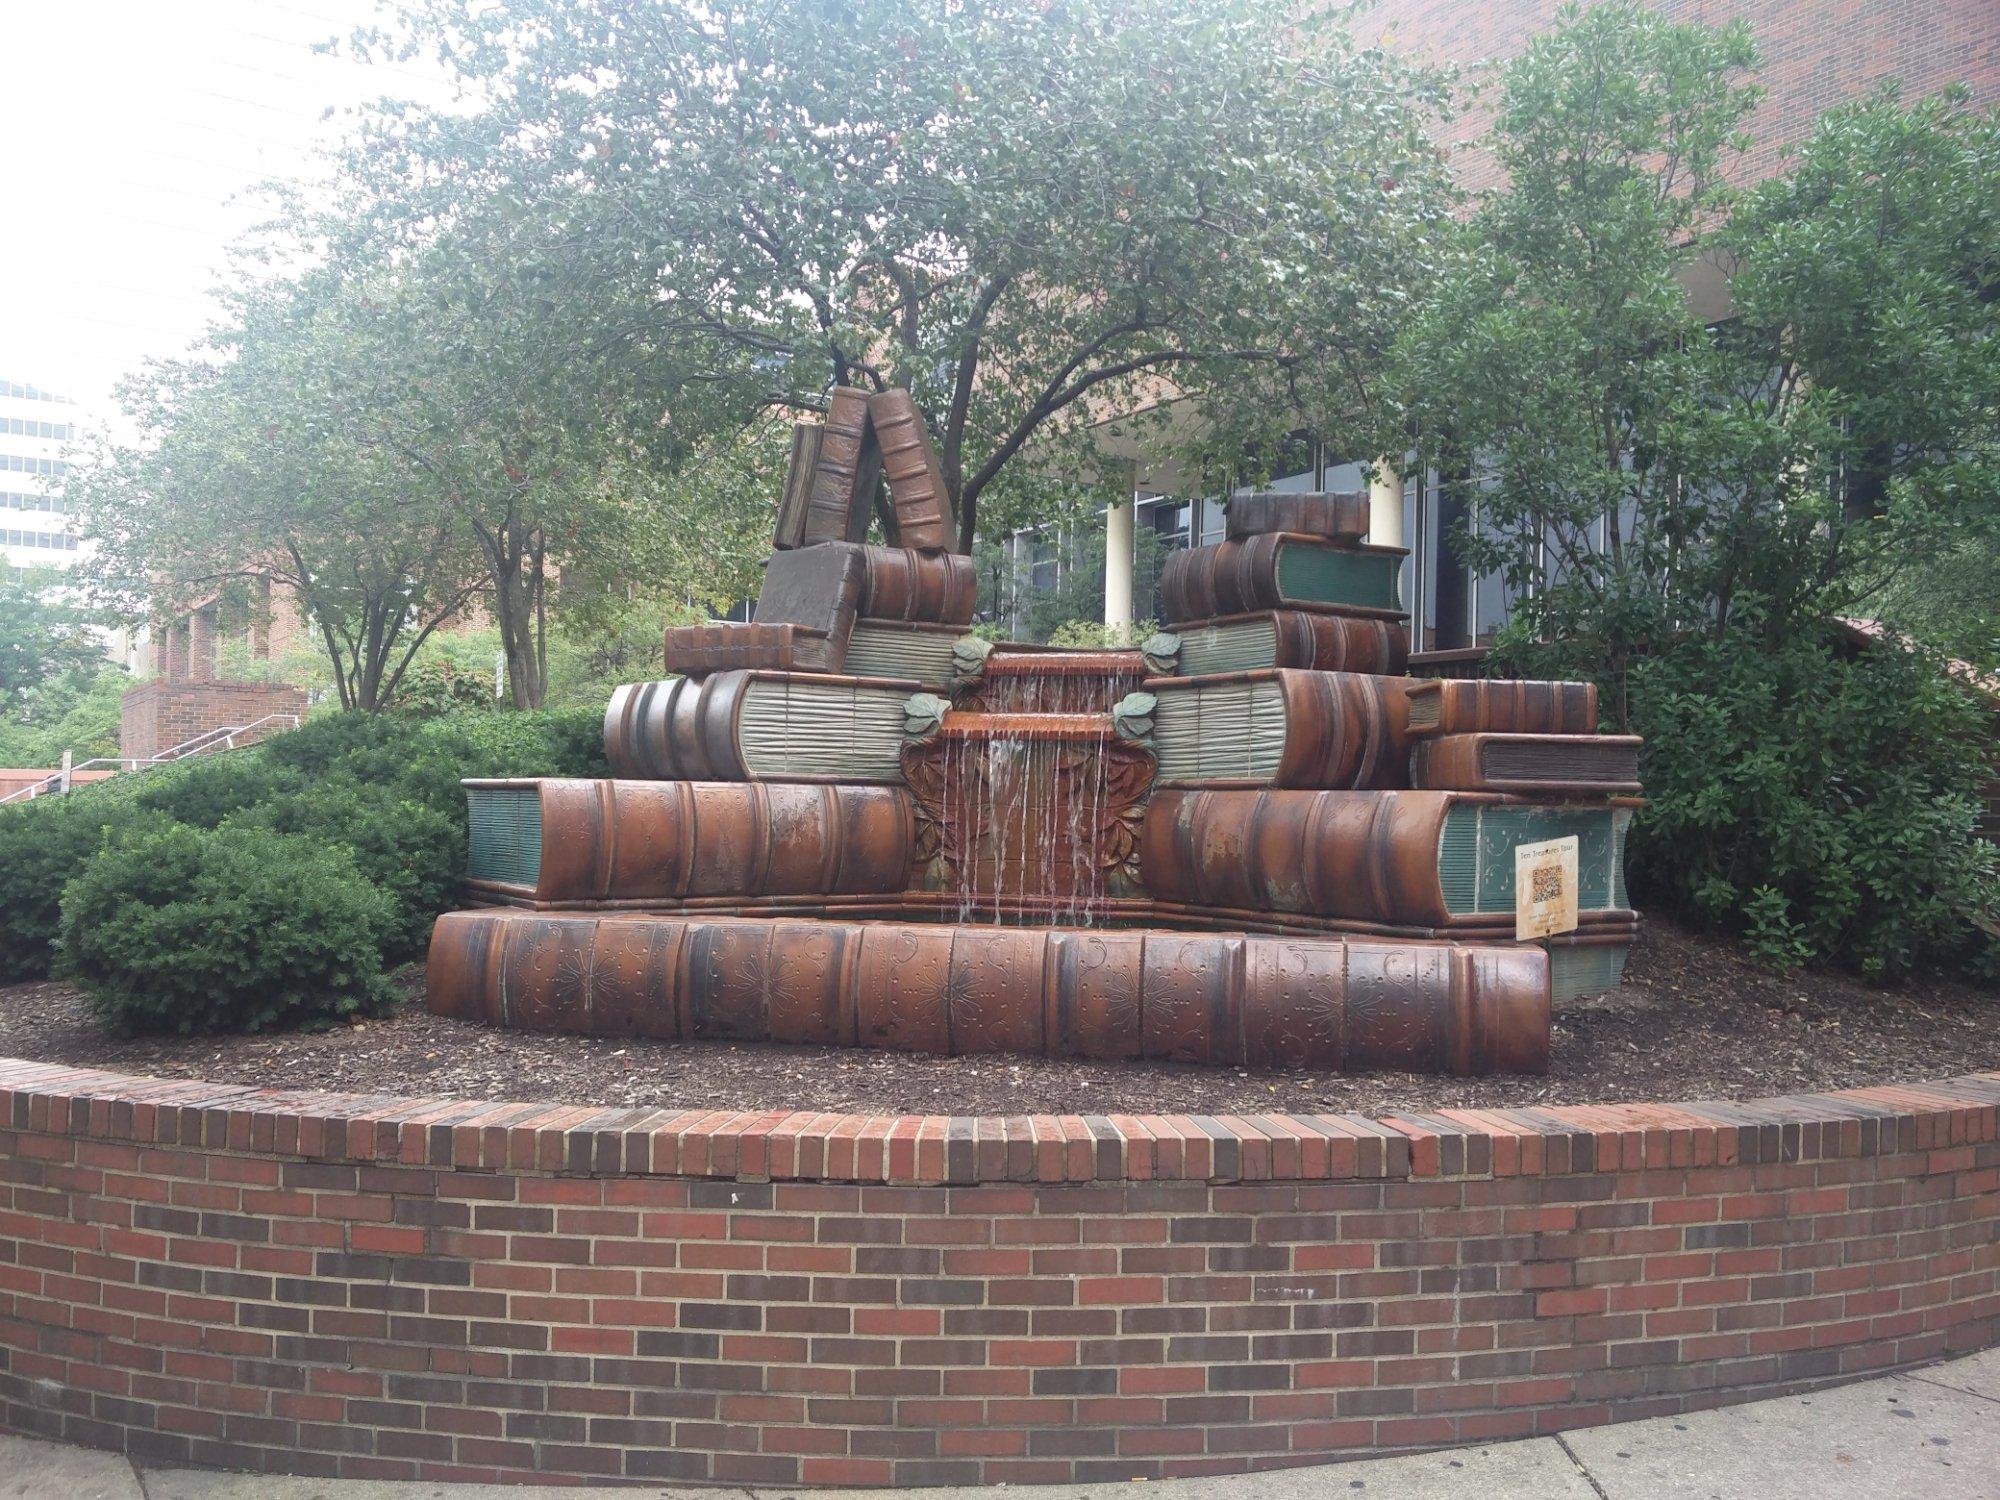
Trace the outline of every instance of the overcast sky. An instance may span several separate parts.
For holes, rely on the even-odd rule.
[[[205,296],[224,267],[227,247],[259,214],[238,195],[263,177],[309,174],[313,148],[339,129],[321,116],[385,94],[442,100],[448,91],[421,69],[371,68],[313,52],[313,44],[374,19],[374,0],[10,0],[0,6],[0,377],[74,394],[92,413],[105,414],[116,379],[150,355],[175,353],[202,329],[212,309]]]

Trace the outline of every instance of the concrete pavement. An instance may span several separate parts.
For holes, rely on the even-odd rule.
[[[2000,1500],[2000,1349],[1902,1374],[1818,1392],[1681,1416],[1590,1429],[1555,1437],[1223,1479],[1152,1482],[1143,1489],[1154,1500],[1657,1500]],[[577,1495],[574,1488],[344,1481],[145,1468],[116,1457],[61,1445],[0,1436],[0,1500],[550,1500]],[[782,1487],[625,1489],[618,1493],[662,1500],[795,1500],[815,1494]],[[1034,1500],[1132,1500],[1134,1484],[1033,1487]],[[991,1490],[953,1488],[921,1491],[845,1491],[846,1500],[990,1500]]]

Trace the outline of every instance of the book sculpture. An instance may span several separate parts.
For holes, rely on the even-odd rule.
[[[922,420],[906,393],[836,389],[824,423],[800,426],[754,622],[668,629],[665,680],[619,687],[605,717],[611,779],[472,781],[469,882],[479,907],[443,916],[430,946],[430,1007],[496,1025],[608,1035],[775,1040],[965,1053],[1003,1050],[1276,1067],[1536,1073],[1549,1065],[1551,1002],[1615,984],[1635,929],[1621,870],[1636,791],[1636,739],[1597,735],[1595,689],[1579,683],[1410,680],[1398,549],[1367,545],[1364,496],[1254,494],[1231,501],[1227,539],[1173,555],[1161,588],[1170,629],[1135,649],[1085,651],[989,642],[968,633],[977,594],[970,557],[954,552],[945,487]],[[890,545],[865,541],[874,515]]]

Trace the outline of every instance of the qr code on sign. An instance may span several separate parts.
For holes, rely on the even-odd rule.
[[[1560,867],[1540,866],[1531,871],[1531,900],[1537,904],[1561,900],[1563,894],[1562,873]]]

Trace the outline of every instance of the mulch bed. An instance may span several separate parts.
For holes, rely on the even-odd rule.
[[[1745,1097],[1912,1081],[2000,1068],[2000,991],[1941,981],[1884,992],[1839,975],[1772,976],[1749,965],[1735,947],[1652,920],[1645,926],[1621,987],[1558,1011],[1552,1072],[1546,1077],[1458,1079],[1406,1074],[1273,1073],[1176,1065],[1088,1062],[1015,1056],[954,1058],[785,1045],[622,1041],[503,1032],[432,1016],[422,1007],[420,967],[403,975],[411,997],[396,1015],[323,1033],[199,1038],[122,1038],[104,1029],[75,989],[52,982],[0,988],[0,1055],[139,1074],[355,1093],[644,1106],[957,1114],[1330,1112]]]

